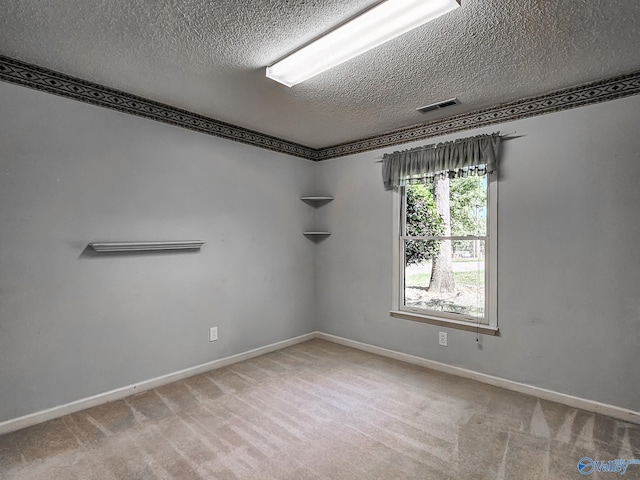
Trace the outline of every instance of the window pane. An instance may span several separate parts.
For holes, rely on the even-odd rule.
[[[410,236],[439,236],[444,234],[444,225],[442,217],[437,211],[433,189],[433,185],[429,185],[417,184],[418,185],[407,186],[405,190],[406,200],[405,235]]]
[[[451,179],[449,187],[450,197],[451,234],[454,236],[460,236],[475,235],[482,236],[486,235],[487,203],[487,175],[483,176],[473,176]]]
[[[465,316],[483,319],[485,302],[485,240],[404,240],[404,306],[434,311],[460,314]]]
[[[405,187],[406,197],[405,236],[466,236],[470,235],[479,236],[486,236],[487,202],[487,175],[449,179],[445,179],[446,183],[441,190],[448,198],[437,200],[435,194],[433,185],[418,184]],[[443,215],[443,208],[448,211],[450,215]]]

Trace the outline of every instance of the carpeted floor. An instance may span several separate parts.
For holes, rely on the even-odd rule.
[[[83,479],[226,479],[385,479],[591,479],[640,478],[640,465],[630,465],[623,478],[619,473],[593,471],[589,476],[578,473],[577,462],[585,456],[595,460],[640,459],[640,427],[546,401],[440,373],[319,340],[313,340],[266,355],[0,437],[0,479]]]

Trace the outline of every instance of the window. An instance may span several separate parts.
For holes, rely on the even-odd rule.
[[[382,177],[385,189],[394,189],[395,232],[394,237],[394,287],[392,316],[491,334],[497,334],[496,301],[497,241],[497,167],[500,155],[501,135],[497,132],[383,154]]]
[[[497,330],[496,305],[496,236],[497,184],[494,173],[453,178],[436,176],[432,183],[422,183],[397,187],[395,193],[396,239],[394,247],[397,269],[394,279],[395,288],[393,316],[491,334],[495,334]]]

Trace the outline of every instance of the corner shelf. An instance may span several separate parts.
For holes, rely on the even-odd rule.
[[[300,200],[308,204],[317,209],[319,207],[335,199],[333,196],[319,195],[307,195],[305,196],[301,196]],[[323,238],[331,235],[331,231],[321,231],[314,230],[310,231],[304,231],[302,234],[312,239],[316,239],[319,241]]]
[[[187,240],[183,241],[159,241],[137,242],[93,242],[88,244],[97,252],[118,252],[141,251],[155,251],[178,250],[187,250],[200,249],[205,242],[200,240]]]

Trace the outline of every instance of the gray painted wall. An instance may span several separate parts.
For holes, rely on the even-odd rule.
[[[3,421],[319,329],[325,332],[525,383],[640,411],[640,390],[637,385],[640,308],[639,190],[635,179],[640,175],[640,96],[436,139],[440,141],[478,133],[517,131],[525,137],[505,143],[499,189],[499,320],[502,337],[482,336],[478,345],[473,334],[450,329],[447,349],[436,345],[439,327],[388,317],[391,300],[392,194],[382,189],[378,150],[315,164],[0,82],[0,414]],[[85,247],[95,240],[158,240],[162,239],[204,239],[207,245],[198,253],[95,255]],[[316,211],[297,199],[307,193],[334,194],[336,199]],[[299,233],[310,227],[329,228],[334,234],[316,245]],[[220,341],[208,343],[207,328],[218,325]]]
[[[640,247],[640,189],[637,182],[640,175],[640,96],[628,98],[388,149],[394,150],[492,131],[514,132],[525,137],[504,143],[499,187],[498,306],[500,337],[481,336],[477,345],[475,334],[389,317],[392,295],[392,193],[383,190],[379,164],[373,162],[384,153],[384,149],[323,162],[316,167],[318,190],[335,195],[335,201],[322,208],[323,221],[334,234],[319,246],[316,259],[318,328],[325,332],[516,381],[640,411],[638,364],[640,357]],[[449,332],[449,347],[439,347],[437,334],[441,329]]]
[[[0,421],[6,420],[313,331],[315,245],[300,234],[314,212],[297,198],[313,189],[315,165],[310,162],[130,116],[0,82],[0,333]],[[96,255],[85,249],[90,241],[200,239],[207,242],[200,253]],[[220,341],[208,343],[208,327],[218,325]]]

